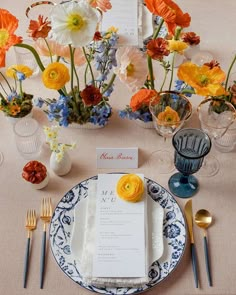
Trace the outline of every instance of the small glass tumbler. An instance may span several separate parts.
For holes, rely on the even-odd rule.
[[[175,149],[174,160],[175,166],[179,172],[171,176],[168,183],[170,191],[175,195],[181,198],[188,198],[193,196],[198,190],[199,185],[196,177],[192,175],[198,171],[201,168],[204,158],[209,152],[211,148],[211,139],[206,133],[199,129],[189,128],[185,128],[187,129],[182,129],[177,132],[172,139],[172,143]]]
[[[28,66],[33,72],[32,76],[35,76],[39,74],[39,68],[35,59],[35,58],[30,50],[26,49],[26,48],[14,46],[14,48],[16,59],[16,63],[22,65]],[[33,41],[29,40],[25,39],[27,40],[23,40],[23,43],[28,45],[33,46]]]
[[[15,140],[17,148],[17,149],[23,158],[28,159],[36,159],[40,155],[43,142],[42,133],[42,131],[38,123],[35,119],[31,118],[21,118],[14,126]]]

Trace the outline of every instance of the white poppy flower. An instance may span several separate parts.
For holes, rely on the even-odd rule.
[[[117,65],[117,66],[114,70],[114,71],[122,82],[126,84],[129,89],[133,92],[135,92],[142,87],[147,77],[148,73],[148,71],[146,59],[145,55],[137,48],[133,47],[122,47],[118,49],[116,53]]]
[[[95,9],[91,8],[87,1],[83,0],[77,2],[66,2],[62,4],[55,6],[52,11],[51,16],[51,22],[53,39],[55,39],[59,44],[64,45],[68,45],[70,44],[74,47],[79,47],[88,45],[93,39],[96,28],[98,21],[98,15]]]

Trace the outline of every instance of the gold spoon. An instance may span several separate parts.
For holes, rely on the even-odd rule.
[[[212,216],[209,211],[205,210],[206,209],[202,209],[198,211],[197,212],[195,215],[195,222],[197,225],[198,226],[203,229],[204,237],[204,247],[205,259],[207,274],[208,278],[209,286],[212,286],[212,281],[210,268],[209,255],[207,237],[207,229],[210,225],[212,222]]]

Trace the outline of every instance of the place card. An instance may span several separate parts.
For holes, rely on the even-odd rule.
[[[143,47],[142,40],[142,13],[143,5],[141,0],[112,0],[112,9],[103,14],[102,25],[102,31],[106,31],[109,28],[113,26],[118,28],[118,33],[119,37],[118,42],[118,46],[139,46]]]
[[[138,168],[138,150],[137,146],[132,148],[96,148],[97,160],[97,168]]]
[[[146,198],[136,203],[127,202],[118,197],[115,190],[117,182],[123,174],[99,174],[97,183],[96,210],[95,225],[96,223],[95,252],[93,258],[93,266],[92,275],[95,277],[127,277],[131,278],[138,277],[144,277],[146,274],[146,249],[145,245],[146,203]],[[144,179],[144,175],[138,174],[143,179]]]

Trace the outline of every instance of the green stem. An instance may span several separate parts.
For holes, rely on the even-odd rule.
[[[74,52],[72,48],[71,44],[69,44],[70,55],[71,65],[71,87],[72,95],[75,99],[74,86]]]
[[[168,70],[165,69],[165,72],[163,81],[161,86],[160,90],[161,92],[165,84],[167,76]]]
[[[45,68],[44,65],[43,65],[41,60],[38,54],[35,49],[31,46],[27,44],[21,43],[17,44],[16,44],[13,46],[24,48],[29,50],[34,56],[38,65],[42,72],[43,70],[44,72]]]
[[[171,88],[173,80],[174,68],[174,64],[175,60],[176,52],[173,52],[173,55],[171,69],[171,77],[169,86],[169,90],[171,90]],[[182,28],[181,27],[177,27],[175,31],[175,32],[174,40],[179,40],[180,34],[182,30]]]
[[[115,75],[114,72],[109,82],[105,88],[102,92],[103,95],[112,85],[116,77],[116,73]]]
[[[12,92],[12,88],[5,76],[0,72],[0,74],[8,86],[11,92]],[[4,88],[2,84],[0,83],[1,86],[4,92],[7,94],[7,93]]]
[[[227,90],[228,82],[230,74],[236,60],[236,53],[230,65],[227,75],[225,86],[225,90]]]
[[[44,38],[44,40],[49,51],[51,63],[53,63],[52,54],[50,47],[46,38]]]
[[[89,67],[92,79],[92,84],[94,87],[95,83],[95,80],[91,65],[91,64],[88,58],[84,47],[82,47],[84,55],[86,59],[88,67]]]
[[[152,60],[150,56],[148,56],[147,59],[149,73],[149,77],[151,85],[151,89],[155,89],[154,78],[153,69]],[[164,18],[163,20],[162,18],[154,33],[153,34],[153,35],[152,39],[156,39],[159,34],[159,33],[164,22]]]
[[[20,91],[21,98],[23,98],[23,94],[22,81],[19,81]]]
[[[175,56],[176,52],[173,52],[173,55],[171,69],[171,77],[169,85],[169,90],[171,90],[172,83],[173,81],[174,67]]]
[[[180,92],[183,94],[187,93],[191,94],[195,94],[195,93],[194,89],[190,90],[192,89],[184,89]]]

